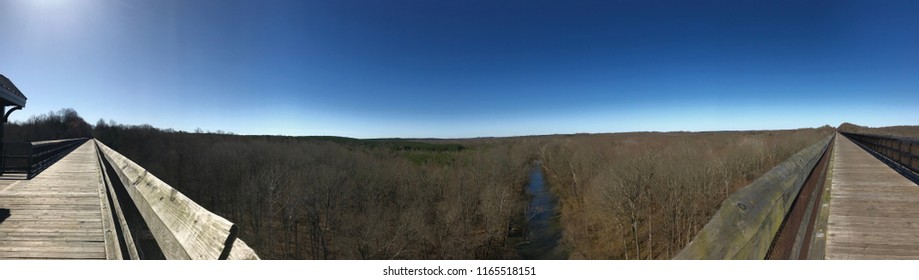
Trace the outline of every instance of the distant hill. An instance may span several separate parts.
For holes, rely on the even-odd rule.
[[[915,126],[900,126],[878,127],[870,127],[862,126],[846,122],[842,124],[838,127],[838,131],[842,132],[883,135],[914,138],[919,138],[919,125]]]

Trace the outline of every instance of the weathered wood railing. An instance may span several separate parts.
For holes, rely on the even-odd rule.
[[[674,259],[765,259],[795,201],[815,167],[829,148],[833,136],[829,136],[797,153],[748,185],[728,197],[713,217],[687,246],[677,255]]]
[[[29,180],[64,156],[71,150],[88,140],[87,138],[76,138],[70,139],[17,143],[4,143],[3,173],[10,173],[25,174]]]
[[[114,172],[110,174],[109,195],[115,196],[113,208],[119,209],[129,203],[133,211],[139,212],[145,226],[152,235],[162,254],[167,259],[259,259],[254,251],[241,240],[237,239],[238,227],[231,222],[207,210],[138,165],[100,142],[96,140],[101,156]],[[112,223],[119,227],[119,231],[128,234],[118,239],[131,246],[119,245],[125,251],[118,255],[136,258],[138,254],[129,250],[134,246],[130,226],[123,213],[112,211],[116,217]],[[127,193],[127,197],[117,197],[117,193]],[[122,187],[123,192],[115,188]]]
[[[843,132],[842,134],[852,140],[861,145],[882,155],[908,169],[919,174],[919,139],[900,137],[865,134],[847,133]]]

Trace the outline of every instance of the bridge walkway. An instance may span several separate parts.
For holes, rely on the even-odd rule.
[[[104,228],[104,184],[94,141],[88,141],[30,180],[8,176],[0,177],[0,259],[106,259]]]
[[[826,259],[919,259],[919,185],[900,174],[892,168],[842,135],[838,135],[834,152],[835,156],[831,189],[829,218],[827,229]]]

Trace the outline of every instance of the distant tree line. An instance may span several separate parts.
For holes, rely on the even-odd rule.
[[[872,127],[862,126],[846,122],[840,125],[837,129],[841,132],[846,132],[864,134],[871,134],[888,136],[905,137],[919,139],[919,126],[900,126],[878,127]]]
[[[30,142],[47,140],[88,137],[92,137],[93,127],[89,124],[73,109],[67,108],[55,112],[51,112],[34,116],[23,122],[14,122],[6,124],[4,135],[4,141],[9,142]]]

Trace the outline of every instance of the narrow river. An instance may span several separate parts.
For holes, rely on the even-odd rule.
[[[537,161],[530,172],[527,190],[530,200],[525,216],[525,223],[524,240],[515,248],[522,259],[566,259],[568,254],[557,245],[562,235],[558,214],[556,210],[557,198],[549,189],[545,181],[541,164]]]

